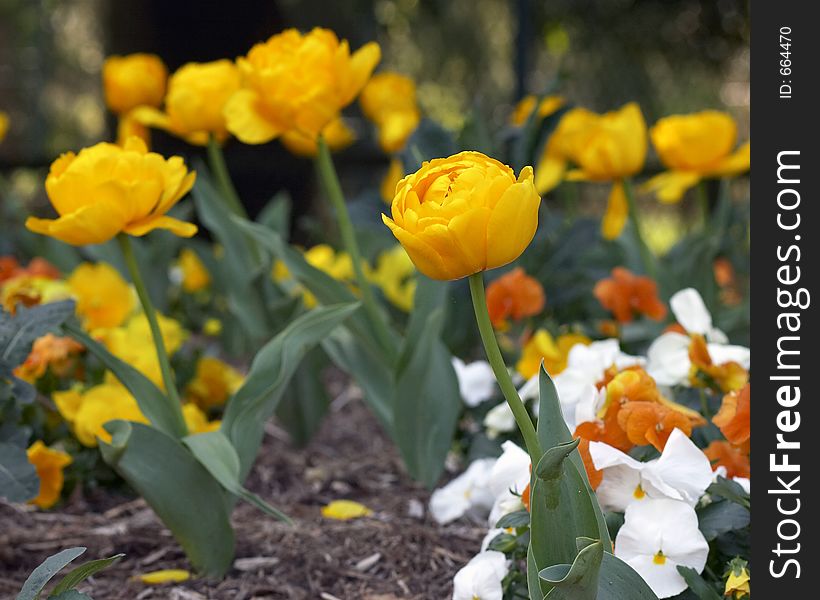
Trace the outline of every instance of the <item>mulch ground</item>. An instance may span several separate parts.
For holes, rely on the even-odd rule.
[[[283,432],[272,423],[247,486],[293,518],[295,526],[283,525],[241,502],[232,516],[237,540],[235,565],[223,581],[190,580],[181,584],[147,586],[132,580],[133,574],[168,568],[191,568],[171,536],[141,499],[111,496],[87,497],[78,492],[57,509],[46,512],[0,502],[0,598],[12,599],[29,573],[46,557],[66,547],[81,545],[89,549],[76,563],[121,552],[127,557],[79,587],[96,600],[205,599],[434,600],[451,598],[453,574],[477,552],[485,530],[478,524],[461,523],[444,527],[437,525],[426,512],[430,492],[408,479],[396,451],[362,403],[342,393],[334,402],[319,434],[306,449],[294,449]],[[346,522],[322,519],[319,508],[331,500],[343,498],[361,501],[376,512],[372,517]]]

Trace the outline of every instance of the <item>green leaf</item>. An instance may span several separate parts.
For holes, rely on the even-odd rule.
[[[228,496],[214,478],[195,458],[181,442],[147,425],[119,420],[107,422],[105,428],[113,435],[110,443],[100,442],[100,451],[105,461],[143,497],[174,535],[195,568],[206,576],[221,578],[231,566],[234,554],[234,535],[229,519],[231,504]]]
[[[598,581],[604,553],[602,543],[596,540],[584,539],[583,545],[571,565],[556,565],[542,569],[538,576],[553,588],[545,597],[549,600],[595,600],[598,596]]]
[[[700,576],[697,571],[689,567],[679,565],[677,569],[688,585],[691,591],[701,600],[722,600],[722,598],[715,589]]]
[[[349,303],[340,305],[320,307],[300,316],[262,348],[254,358],[249,372],[242,386],[228,402],[222,422],[221,428],[236,451],[240,461],[240,472],[239,481],[243,481],[249,472],[262,440],[264,424],[273,414],[288,382],[305,355],[342,323],[356,313],[360,303]]]
[[[260,497],[244,488],[239,482],[240,466],[239,458],[235,450],[222,431],[214,431],[188,436],[182,440],[196,458],[222,486],[227,491],[237,497],[245,500],[269,515],[286,522],[291,523],[289,517],[266,502]]]
[[[548,449],[542,456],[536,468],[535,472],[537,477],[544,480],[554,480],[560,477],[563,471],[563,463],[578,446],[580,442],[580,438],[565,443],[561,443]]]
[[[10,443],[0,442],[0,497],[4,497],[10,502],[24,502],[37,496],[40,482],[36,469],[28,460],[25,449]]]
[[[284,238],[288,236],[290,229],[290,223],[292,208],[292,202],[290,196],[287,191],[280,191],[268,202],[259,214],[256,221],[260,224],[271,229]]]
[[[11,378],[12,372],[17,366],[23,363],[29,354],[34,341],[57,327],[67,319],[74,314],[75,303],[70,300],[33,306],[31,308],[20,305],[14,315],[0,309],[0,378]]]
[[[700,508],[697,512],[700,529],[707,541],[712,541],[720,535],[731,531],[746,528],[750,523],[750,511],[741,505],[727,501],[717,501]]]
[[[86,594],[80,592],[72,589],[73,590],[68,590],[57,595],[53,595],[49,596],[49,600],[94,600]]]
[[[16,600],[37,600],[46,584],[62,569],[71,562],[86,551],[86,547],[75,547],[63,550],[49,557],[34,570],[25,581],[21,590],[16,597]]]
[[[709,486],[706,491],[710,495],[721,497],[746,508],[750,510],[750,495],[737,482],[718,476],[717,481]]]
[[[430,313],[418,337],[409,333],[399,364],[403,367],[396,373],[393,404],[394,424],[394,438],[411,476],[432,488],[442,473],[446,456],[451,446],[461,408],[461,403],[457,377],[452,366],[451,355],[439,338],[439,334],[444,318],[444,308],[439,308]]]
[[[659,599],[640,575],[626,563],[609,552],[604,552],[598,584],[598,594],[596,600],[655,600]]]
[[[525,509],[506,514],[501,517],[496,524],[495,527],[499,529],[503,529],[528,527],[530,523],[530,513]]]
[[[179,438],[187,434],[187,430],[178,412],[173,409],[164,393],[150,380],[137,370],[112,354],[102,345],[90,337],[75,323],[69,321],[63,325],[63,329],[70,335],[85,346],[106,368],[110,370],[134,397],[141,411],[154,427],[166,434],[175,438]]]
[[[328,362],[327,356],[320,348],[316,348],[307,354],[292,377],[292,381],[279,403],[276,413],[277,419],[289,433],[294,443],[299,446],[303,446],[308,443],[320,426],[329,406],[329,400],[326,388],[321,374]]]
[[[62,579],[52,591],[50,598],[73,589],[81,582],[108,567],[112,565],[126,555],[121,553],[107,558],[90,561],[83,564],[75,568],[64,577]]]

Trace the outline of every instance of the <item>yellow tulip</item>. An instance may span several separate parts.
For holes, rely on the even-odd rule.
[[[41,508],[46,509],[51,507],[58,501],[63,487],[64,480],[63,469],[72,463],[72,457],[67,453],[49,448],[42,441],[38,440],[27,449],[27,460],[35,467],[39,480],[39,486],[38,495],[28,502]]]
[[[228,137],[228,130],[223,112],[226,104],[233,94],[239,90],[241,78],[239,71],[232,61],[225,59],[204,63],[188,63],[175,72],[169,80],[168,93],[165,99],[164,112],[149,108],[140,108],[133,113],[135,119],[148,126],[160,128],[193,144],[204,145],[212,134],[220,143]]]
[[[459,279],[481,271],[505,265],[516,259],[531,241],[537,228],[540,199],[534,188],[532,167],[524,167],[517,178],[511,168],[478,152],[469,151],[423,163],[420,169],[399,182],[391,207],[392,218],[383,215],[383,220],[403,246],[420,272],[434,279],[445,280]]]
[[[211,277],[201,260],[195,252],[188,248],[183,248],[180,252],[177,265],[181,273],[182,279],[181,284],[184,291],[191,293],[200,291],[208,287],[211,282]]]
[[[553,376],[557,375],[565,369],[570,349],[577,344],[587,345],[591,343],[590,339],[583,335],[577,334],[566,334],[559,336],[557,340],[546,330],[539,328],[524,346],[521,356],[515,368],[523,378],[529,379],[538,373],[542,362],[548,373]]]
[[[215,357],[205,356],[198,360],[194,377],[187,386],[185,395],[187,400],[200,408],[204,410],[224,405],[230,396],[237,391],[244,381],[244,376],[231,366]]]
[[[362,91],[359,100],[364,115],[379,127],[379,142],[383,150],[388,153],[394,153],[400,151],[421,120],[421,114],[416,101],[416,89],[413,80],[403,75],[392,72],[383,72],[373,76]]]
[[[82,318],[84,327],[89,330],[116,327],[122,324],[135,308],[135,300],[131,287],[121,276],[118,271],[106,263],[83,263],[76,268],[66,281],[76,301],[76,312]]]
[[[720,111],[708,110],[688,115],[673,115],[659,120],[650,131],[650,137],[661,161],[670,170],[654,177],[645,184],[646,189],[656,192],[659,200],[666,203],[679,202],[686,190],[698,183],[702,178],[735,175],[748,171],[750,166],[750,142],[746,142],[733,152],[737,138],[737,127],[731,116]]]
[[[147,424],[147,420],[141,411],[134,397],[119,383],[104,383],[91,388],[81,395],[81,402],[74,416],[73,425],[75,435],[82,444],[88,447],[93,447],[97,445],[97,438],[110,443],[111,435],[103,428],[104,424],[112,420],[124,420]]]
[[[383,178],[380,185],[380,195],[383,201],[389,205],[395,196],[398,183],[402,180],[405,175],[403,161],[399,158],[395,157],[391,159],[388,169]]]
[[[4,139],[8,130],[9,126],[9,120],[8,115],[4,111],[0,111],[0,143]]]
[[[343,149],[355,141],[355,134],[346,124],[342,118],[338,117],[325,126],[321,133],[330,150],[335,151]],[[293,154],[306,157],[315,157],[318,152],[317,138],[307,136],[296,130],[291,130],[282,134],[281,139],[282,144]]]
[[[209,421],[205,413],[195,404],[187,403],[182,406],[183,415],[188,431],[192,434],[205,433],[218,430],[221,424],[220,420]]]
[[[245,57],[241,57],[236,61],[243,78],[243,88],[232,96],[225,108],[228,130],[245,143],[258,144],[267,142],[290,130],[295,130],[314,140],[326,126],[336,118],[341,110],[353,101],[367,82],[380,57],[380,47],[372,41],[351,54],[347,40],[339,41],[335,33],[326,29],[316,28],[304,35],[295,29],[286,30],[253,47]]]
[[[112,56],[107,58],[103,64],[102,75],[105,101],[111,111],[121,116],[140,106],[159,106],[165,93],[167,76],[167,70],[162,60],[154,54],[136,53],[125,56]]]
[[[123,147],[108,143],[100,143],[82,150],[76,155],[71,152],[64,154],[52,164],[45,184],[47,195],[60,217],[54,220],[29,217],[25,226],[33,232],[47,235],[72,245],[100,244],[122,232],[141,237],[156,228],[167,229],[178,236],[189,237],[197,232],[196,226],[165,215],[193,186],[195,173],[188,171],[181,157],[163,158],[160,154],[148,152],[143,140],[132,136]]]
[[[412,310],[417,284],[415,277],[415,268],[407,253],[401,245],[397,245],[391,249],[383,253],[377,258],[375,270],[368,267],[365,272],[369,280],[381,289],[385,297],[394,305],[407,313]]]

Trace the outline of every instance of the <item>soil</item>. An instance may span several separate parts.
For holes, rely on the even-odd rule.
[[[452,597],[452,575],[478,551],[485,529],[478,523],[461,522],[439,527],[426,512],[430,492],[407,477],[395,449],[361,401],[344,391],[333,403],[319,433],[305,449],[294,448],[283,430],[270,422],[262,449],[247,486],[294,519],[295,525],[289,527],[240,502],[232,516],[237,540],[235,565],[222,582],[193,579],[183,583],[149,586],[133,580],[133,575],[160,569],[191,569],[180,549],[143,500],[103,494],[84,496],[79,491],[57,508],[47,512],[0,502],[0,599],[13,599],[28,574],[46,557],[66,547],[81,545],[89,549],[76,563],[122,552],[127,557],[78,587],[96,600],[308,599],[331,600],[438,600]],[[333,499],[356,499],[374,510],[374,516],[350,521],[325,520],[319,509]]]

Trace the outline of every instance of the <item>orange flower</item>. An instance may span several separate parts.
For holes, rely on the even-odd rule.
[[[719,466],[725,467],[727,472],[726,477],[729,478],[737,477],[750,478],[750,464],[749,457],[728,442],[724,441],[712,441],[704,451],[705,455],[709,458],[713,469]]]
[[[615,402],[606,407],[606,411],[602,419],[580,423],[576,428],[573,436],[580,437],[587,442],[592,441],[603,442],[624,452],[628,452],[634,445],[629,439],[626,433],[618,423],[618,414],[622,407],[621,403]]]
[[[17,260],[11,256],[0,256],[0,283],[1,283],[17,275],[21,268]]]
[[[73,363],[72,357],[83,350],[82,345],[70,338],[64,337],[59,337],[49,333],[35,340],[30,353],[23,364],[17,367],[14,372],[16,376],[32,384],[45,374],[49,366],[54,374],[61,377],[67,375]]]
[[[747,371],[739,363],[731,361],[718,365],[714,364],[709,352],[704,336],[697,334],[693,334],[689,349],[689,356],[691,363],[690,382],[695,387],[705,387],[716,388],[726,393],[739,390],[747,384],[749,375]]]
[[[590,440],[582,438],[578,446],[578,450],[583,461],[590,484],[593,490],[596,490],[602,481],[603,477],[603,471],[596,469],[595,467],[589,451],[589,446]]]
[[[733,391],[725,395],[720,409],[711,421],[719,428],[729,442],[745,453],[749,453],[750,445],[750,384],[746,383],[740,391]]]
[[[594,294],[604,308],[612,312],[617,320],[622,323],[632,322],[635,313],[642,314],[653,320],[662,320],[667,314],[667,306],[658,299],[657,284],[648,277],[635,275],[624,267],[617,267],[613,269],[611,278],[599,281],[594,288]]]
[[[42,441],[38,440],[28,448],[27,453],[28,460],[36,469],[40,482],[38,495],[28,502],[46,510],[54,505],[59,499],[64,481],[63,469],[72,462],[71,456],[61,451],[48,448]]]
[[[486,296],[489,314],[494,327],[501,329],[506,328],[508,317],[517,320],[538,314],[543,310],[545,303],[545,295],[541,284],[534,278],[526,274],[522,268],[518,267],[491,282],[487,288]]]
[[[39,277],[45,279],[58,279],[61,275],[58,269],[43,258],[37,257],[31,260],[26,268],[23,268],[15,258],[11,256],[0,257],[0,283],[7,281],[21,275],[28,275],[34,277]]]
[[[652,444],[658,451],[663,451],[668,438],[676,427],[688,436],[691,435],[692,427],[690,421],[684,414],[667,408],[663,405],[649,402],[629,402],[622,406],[618,414],[618,424],[625,431],[630,442],[636,445]]]

